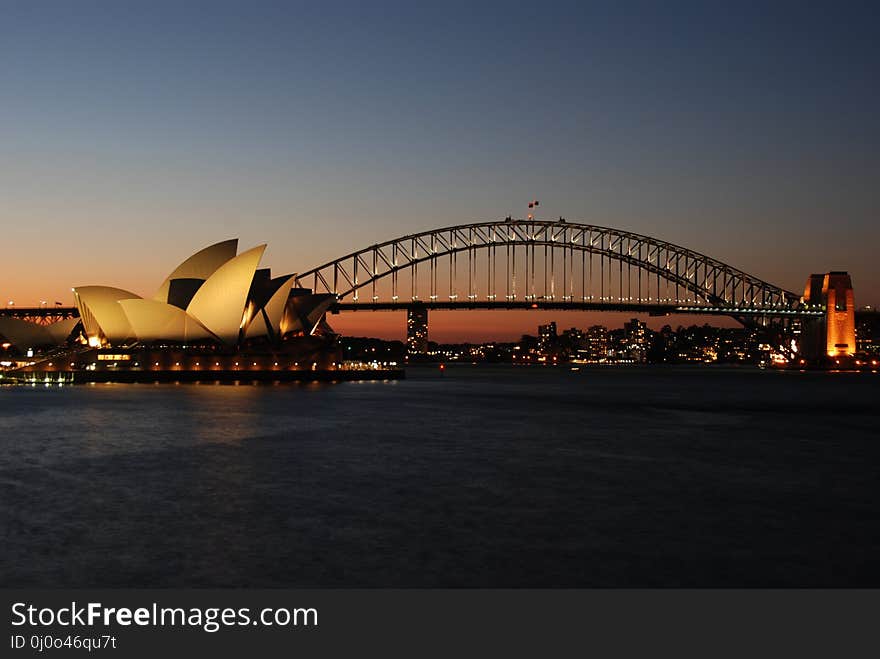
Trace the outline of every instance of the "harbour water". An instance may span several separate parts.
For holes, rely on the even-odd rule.
[[[748,368],[677,367],[557,368],[457,365],[446,369],[414,368],[401,381],[232,386],[119,384],[0,388],[0,586],[380,587],[767,586],[880,586],[880,376],[873,374],[771,372]]]

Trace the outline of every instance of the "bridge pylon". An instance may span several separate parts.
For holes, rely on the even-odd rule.
[[[825,312],[822,316],[804,319],[799,345],[801,358],[813,363],[853,359],[856,351],[854,291],[850,275],[842,271],[832,271],[824,274],[813,274],[807,279],[803,301],[807,304],[823,306]]]

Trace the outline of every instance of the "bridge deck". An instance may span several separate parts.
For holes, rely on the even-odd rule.
[[[802,309],[754,307],[718,307],[665,304],[546,300],[482,300],[444,301],[438,300],[382,302],[338,302],[331,307],[331,313],[338,313],[344,311],[386,311],[403,310],[418,305],[430,310],[547,310],[570,311],[610,311],[640,313],[648,313],[652,315],[685,314],[772,316],[821,316],[825,312],[814,309]]]
[[[332,314],[354,311],[402,311],[415,305],[421,305],[430,310],[547,310],[570,311],[602,311],[644,313],[655,315],[679,314],[772,316],[777,317],[808,316],[823,316],[825,311],[814,309],[804,309],[753,307],[717,307],[669,304],[535,299],[535,300],[424,300],[351,302],[339,301],[330,308]],[[0,309],[0,316],[10,316],[25,319],[43,319],[60,320],[79,316],[77,307],[44,307],[38,308],[8,307]],[[872,313],[857,310],[857,314]]]

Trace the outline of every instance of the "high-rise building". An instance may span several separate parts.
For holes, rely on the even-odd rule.
[[[880,321],[875,314],[871,316],[862,318],[856,328],[856,334],[857,352],[862,352],[874,356],[880,355]]]
[[[423,355],[427,354],[428,348],[428,309],[423,305],[413,305],[407,308],[407,353],[410,355]]]
[[[648,339],[647,324],[637,319],[631,319],[629,323],[624,323],[624,336],[625,348],[633,360],[639,362],[645,362],[648,346]]]
[[[601,325],[596,325],[591,327],[587,330],[586,341],[586,347],[582,355],[587,361],[602,363],[608,361],[609,355],[609,334],[607,328]]]
[[[578,344],[584,340],[585,336],[583,331],[578,328],[573,327],[562,332],[562,337],[568,344],[573,345]]]
[[[557,324],[552,320],[549,324],[538,326],[539,344],[539,350],[543,352],[549,351],[557,343]]]

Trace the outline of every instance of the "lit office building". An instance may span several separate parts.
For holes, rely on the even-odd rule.
[[[407,353],[410,355],[425,355],[428,351],[428,311],[426,307],[413,305],[407,309]]]
[[[555,322],[550,322],[549,324],[538,326],[539,344],[539,350],[542,352],[547,352],[557,343],[557,326]]]
[[[641,362],[646,361],[647,350],[649,346],[647,324],[637,319],[633,319],[629,322],[624,324],[624,342],[626,350],[634,361]]]

